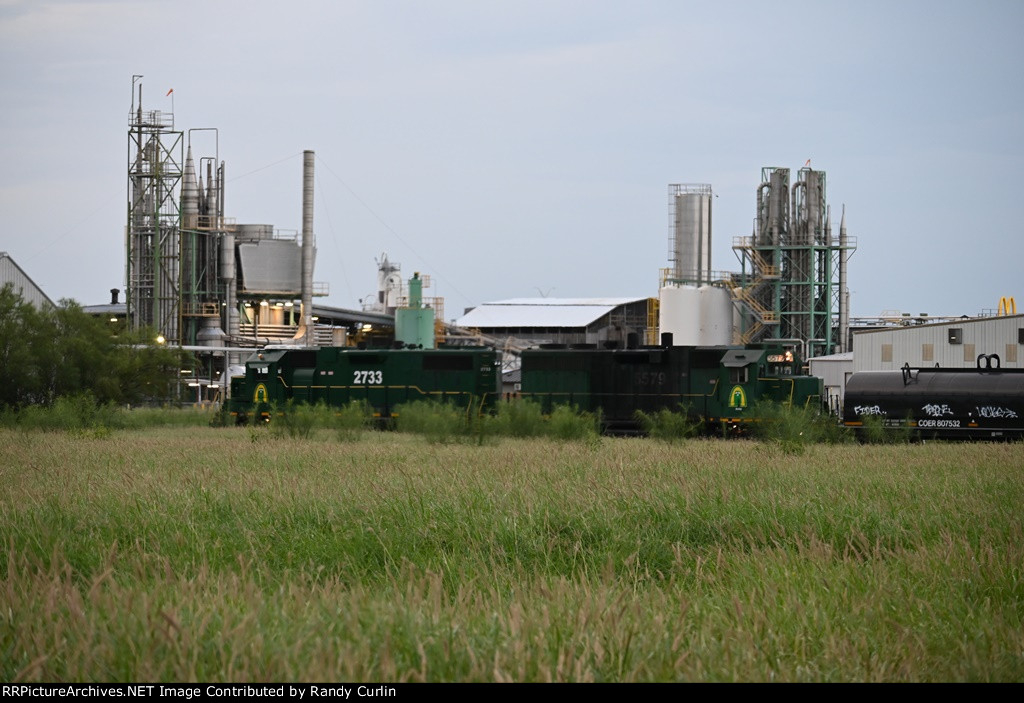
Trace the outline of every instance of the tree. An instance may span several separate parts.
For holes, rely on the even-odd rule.
[[[169,400],[174,389],[173,380],[183,360],[182,351],[153,344],[154,332],[144,329],[116,335],[100,321],[84,312],[75,301],[64,299],[57,308],[37,309],[15,293],[10,283],[0,289],[0,406],[17,409],[30,405],[50,406],[59,397],[84,394],[93,397],[97,403],[137,403],[144,400]]]

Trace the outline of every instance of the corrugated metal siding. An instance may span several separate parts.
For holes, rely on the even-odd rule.
[[[937,364],[943,367],[975,367],[978,354],[999,354],[1003,366],[1019,368],[1021,364],[1019,330],[1024,328],[1024,315],[963,320],[955,322],[854,333],[854,371],[897,369],[908,363],[912,367],[933,366]],[[950,329],[962,329],[961,344],[950,344]]]
[[[21,269],[8,254],[0,252],[0,287],[8,283],[12,284],[15,292],[21,295],[22,299],[38,307],[53,306],[53,302],[48,297]]]

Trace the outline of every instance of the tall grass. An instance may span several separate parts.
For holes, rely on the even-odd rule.
[[[466,407],[435,401],[418,401],[398,406],[394,426],[397,431],[420,434],[433,443],[443,443],[472,441],[478,444],[499,437],[548,437],[570,441],[598,441],[600,433],[600,420],[598,416],[569,406],[556,406],[550,415],[543,415],[539,404],[533,401],[519,399],[498,404],[495,412],[481,412],[479,404],[475,402]]]
[[[545,434],[547,421],[543,414],[541,405],[537,402],[529,399],[519,398],[514,398],[498,405],[497,411],[491,420],[491,428],[494,434],[511,437],[539,437]]]
[[[248,428],[149,429],[99,438],[57,432],[41,442],[31,433],[0,429],[0,528],[7,557],[0,560],[0,677],[5,681],[703,681],[928,682],[1024,680],[1024,472],[1024,444],[810,445],[798,456],[763,442],[698,440],[670,443],[628,438],[591,445],[548,438],[496,438],[482,446],[430,442],[402,432],[364,434],[345,445],[287,437],[273,442],[251,442]]]
[[[812,407],[792,407],[774,403],[760,403],[753,408],[753,414],[760,419],[753,426],[753,434],[763,441],[773,443],[787,453],[802,454],[809,445],[819,443],[834,444],[854,441],[854,435],[847,429],[839,425],[835,417]]]
[[[143,407],[131,408],[99,403],[89,394],[58,397],[50,407],[30,406],[17,410],[8,408],[0,411],[0,427],[13,428],[30,431],[68,431],[105,436],[112,430],[153,428],[158,427],[195,427],[225,424],[220,409],[212,406],[181,408]]]
[[[639,410],[635,412],[635,417],[642,433],[652,438],[667,442],[677,442],[696,437],[701,431],[703,423],[700,419],[691,417],[687,408],[682,407],[677,410],[664,408],[652,413],[647,413]]]
[[[448,443],[469,437],[474,426],[473,419],[474,409],[436,401],[416,401],[403,404],[396,409],[393,427],[400,432],[416,433],[424,436],[432,443]]]

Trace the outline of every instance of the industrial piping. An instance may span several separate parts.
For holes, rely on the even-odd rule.
[[[840,352],[848,351],[847,347],[849,332],[849,294],[847,290],[847,249],[848,241],[845,217],[845,205],[843,205],[839,234],[839,279],[838,283],[839,289],[839,320]]]
[[[304,158],[303,181],[302,268],[301,273],[301,306],[302,314],[301,325],[295,336],[295,340],[301,340],[305,346],[312,346],[314,342],[312,311],[312,281],[314,261],[313,222],[314,205],[313,200],[314,176],[314,151],[307,150],[302,153]]]

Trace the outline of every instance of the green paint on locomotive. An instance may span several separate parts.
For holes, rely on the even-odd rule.
[[[738,425],[756,421],[759,406],[766,401],[796,406],[820,404],[822,392],[822,379],[801,375],[800,361],[784,348],[764,345],[751,345],[746,347],[644,347],[636,349],[586,349],[551,348],[526,350],[522,355],[521,396],[535,400],[548,412],[556,404],[570,404],[582,411],[601,413],[606,431],[628,430],[636,426],[636,412],[653,413],[663,409],[685,412],[694,419],[703,419],[709,428],[721,425]]]
[[[482,347],[443,347],[435,349],[359,349],[351,347],[320,347],[316,348],[268,348],[253,354],[245,365],[245,375],[232,378],[229,411],[240,420],[250,417],[269,417],[272,407],[283,408],[288,401],[342,407],[352,401],[365,400],[378,418],[391,418],[400,404],[423,400],[436,400],[468,407],[471,403],[483,410],[492,408],[500,394],[497,355],[493,349]]]

